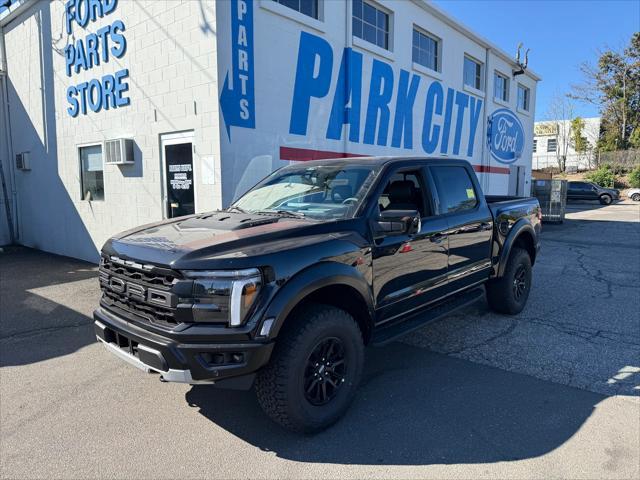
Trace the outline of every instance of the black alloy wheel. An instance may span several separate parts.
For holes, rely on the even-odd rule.
[[[527,272],[525,266],[521,264],[516,271],[514,276],[513,285],[513,290],[514,298],[519,301],[525,293],[527,289]]]
[[[318,343],[308,358],[305,369],[303,386],[305,398],[313,405],[317,406],[324,405],[333,400],[344,383],[347,369],[345,349],[341,340],[335,337],[330,337],[322,340]]]

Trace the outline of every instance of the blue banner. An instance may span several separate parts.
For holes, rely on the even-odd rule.
[[[253,22],[253,0],[231,0],[231,36],[232,58],[232,72],[227,72],[220,97],[220,105],[228,136],[230,141],[230,130],[231,126],[247,128],[255,128],[254,63],[254,52],[253,45],[254,41]]]

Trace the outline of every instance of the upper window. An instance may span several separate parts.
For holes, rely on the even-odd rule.
[[[315,19],[319,19],[318,6],[318,0],[272,0],[278,3]]]
[[[439,71],[439,40],[414,28],[413,32],[412,49],[412,54],[413,62],[421,65],[435,71]]]
[[[557,148],[557,140],[554,138],[549,138],[547,141],[547,152],[556,152]]]
[[[509,99],[509,81],[508,77],[500,73],[496,72],[494,74],[494,97],[507,103]]]
[[[480,90],[482,89],[482,78],[483,64],[465,55],[464,59],[464,63],[463,78],[464,84],[475,89]]]
[[[532,152],[535,153],[537,152],[537,139],[534,139],[533,142],[533,147]]]
[[[462,211],[474,208],[478,202],[474,186],[472,181],[466,169],[462,167],[454,166],[435,166],[430,167],[438,193],[440,205],[439,206],[439,213],[443,214]]]
[[[517,108],[523,110],[528,111],[530,104],[530,89],[518,83],[518,89]]]
[[[79,148],[80,162],[80,182],[82,199],[92,201],[100,201],[104,200],[103,162],[102,155],[102,145],[93,145]]]
[[[353,35],[387,50],[389,49],[389,14],[369,3],[362,0],[353,0],[353,18],[352,23],[353,31]]]

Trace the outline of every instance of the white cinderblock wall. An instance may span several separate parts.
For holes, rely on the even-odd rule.
[[[194,174],[197,209],[202,212],[221,206],[220,179],[215,2],[186,0],[138,1],[119,0],[115,11],[81,29],[77,24],[73,25],[75,39],[82,38],[117,19],[124,21],[127,52],[119,59],[111,55],[109,62],[71,76],[66,75],[63,48],[74,39],[66,33],[64,19],[64,1],[37,2],[5,29],[14,151],[31,151],[32,167],[31,172],[16,172],[19,195],[18,213],[21,243],[45,250],[95,261],[103,242],[117,232],[163,218],[160,134],[180,131],[194,130]],[[104,165],[105,201],[84,201],[80,197],[78,145],[121,137],[133,138],[136,146],[136,164],[129,166]],[[71,117],[67,112],[66,90],[69,86],[123,69],[129,68],[129,106]],[[199,185],[202,157],[213,158],[215,185]]]

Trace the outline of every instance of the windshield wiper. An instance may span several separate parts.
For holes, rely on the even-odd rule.
[[[226,211],[230,211],[234,210],[240,213],[244,214],[248,214],[249,212],[240,207],[234,205],[226,209]]]
[[[274,214],[293,217],[294,218],[302,218],[306,217],[305,213],[286,210],[261,210],[255,213],[268,214]]]

